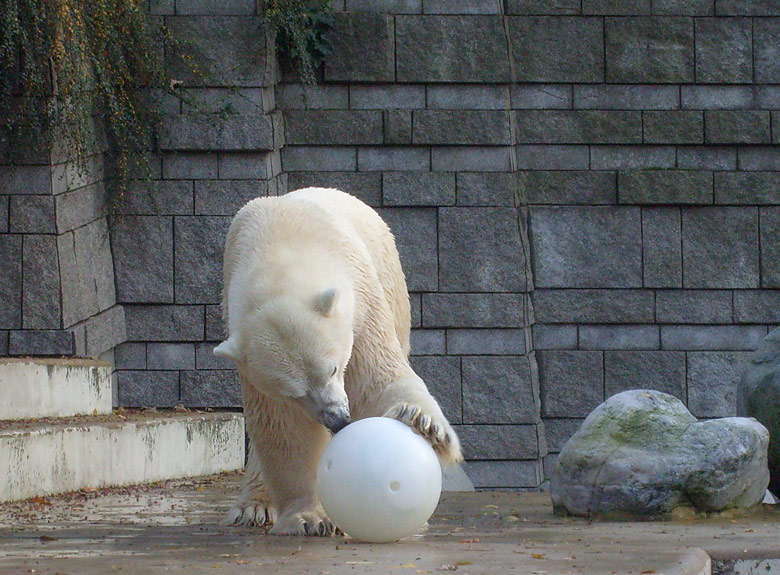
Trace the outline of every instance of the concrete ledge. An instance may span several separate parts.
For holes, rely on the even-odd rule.
[[[12,420],[47,417],[63,417],[82,414],[106,414],[111,412],[112,405],[111,384],[111,364],[104,362],[80,359],[36,358],[0,358],[0,391],[6,400],[0,403],[0,420]]]
[[[240,413],[184,413],[144,415],[133,414],[81,419],[68,422],[22,422],[0,428],[0,502],[78,490],[87,487],[93,488],[153,482],[160,480],[210,474],[243,468],[244,462],[244,418]]]

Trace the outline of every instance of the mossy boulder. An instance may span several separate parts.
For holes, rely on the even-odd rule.
[[[698,512],[718,512],[730,509],[746,509],[761,503],[769,478],[767,463],[768,431],[752,418],[732,418],[698,421],[676,397],[652,390],[632,390],[615,395],[595,409],[562,449],[553,471],[550,488],[556,512],[588,517],[633,518],[649,519],[666,517],[681,509],[692,509]]]
[[[780,327],[767,335],[762,346],[754,354],[744,372],[740,384],[738,396],[738,413],[755,418],[768,429],[770,436],[768,454],[768,461],[770,476],[770,490],[774,493],[780,493]]]

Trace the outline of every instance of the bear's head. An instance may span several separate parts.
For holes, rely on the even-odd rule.
[[[245,371],[246,379],[261,392],[276,398],[294,401],[319,422],[334,433],[350,423],[349,406],[344,384],[344,373],[351,354],[353,341],[353,294],[350,288],[332,286],[307,293],[283,293],[265,301],[258,307],[249,311],[240,325],[240,330],[214,349],[214,355],[231,358]]]

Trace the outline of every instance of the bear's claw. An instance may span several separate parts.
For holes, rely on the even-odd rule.
[[[281,517],[274,525],[270,533],[278,535],[290,535],[321,536],[319,537],[330,536],[339,533],[339,531],[328,518],[318,514],[302,513],[295,513]]]
[[[386,416],[400,421],[408,425],[430,443],[436,453],[446,461],[458,461],[462,459],[458,442],[455,438],[454,432],[446,420],[431,414],[424,412],[422,407],[407,403],[400,403],[387,411]]]
[[[227,516],[224,521],[225,524],[229,524],[260,527],[266,526],[275,523],[277,514],[276,510],[263,502],[259,501],[248,501],[244,502],[237,502],[228,512]]]

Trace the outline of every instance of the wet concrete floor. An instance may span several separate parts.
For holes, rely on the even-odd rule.
[[[153,486],[90,491],[0,505],[0,575],[28,573],[89,575],[121,573],[139,575],[164,573],[268,575],[303,574],[325,575],[385,573],[395,575],[454,572],[458,575],[505,574],[658,574],[709,573],[709,556],[718,559],[760,559],[780,557],[780,511],[769,505],[748,516],[699,518],[662,522],[598,522],[553,516],[548,494],[508,492],[445,493],[427,529],[413,537],[391,544],[364,544],[341,537],[315,538],[269,536],[261,529],[220,525],[221,519],[239,489],[240,475],[230,475],[169,482]]]

